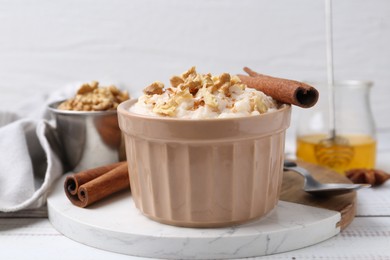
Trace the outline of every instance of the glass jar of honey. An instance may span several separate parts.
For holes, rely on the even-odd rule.
[[[310,83],[318,89],[320,93],[320,97],[316,106],[310,109],[299,111],[299,122],[297,130],[297,148],[296,152],[297,158],[309,162],[329,167],[342,174],[347,170],[354,168],[375,168],[376,149],[375,126],[369,100],[370,90],[373,84],[371,81],[356,81],[351,80],[335,82],[333,89],[334,93],[333,97],[334,107],[329,106],[329,89],[326,83],[322,84]]]

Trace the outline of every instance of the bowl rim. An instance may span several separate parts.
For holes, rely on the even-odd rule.
[[[62,110],[57,108],[59,104],[67,100],[65,99],[63,100],[55,101],[48,104],[47,108],[51,111],[56,114],[73,115],[104,115],[117,114],[117,110],[113,110],[95,111],[86,111],[66,110]]]
[[[166,121],[181,122],[215,122],[232,121],[254,119],[265,117],[277,113],[282,113],[287,111],[291,109],[291,104],[282,104],[280,108],[276,110],[269,112],[257,115],[244,116],[240,117],[213,118],[204,118],[200,119],[186,118],[166,117],[162,117],[149,115],[140,114],[132,112],[128,109],[136,102],[139,100],[135,98],[134,99],[130,99],[123,102],[119,104],[117,108],[118,114],[121,114],[141,119],[168,122]]]

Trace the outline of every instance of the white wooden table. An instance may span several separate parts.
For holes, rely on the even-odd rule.
[[[358,201],[356,218],[346,229],[336,236],[319,244],[305,248],[280,254],[257,258],[278,259],[390,259],[390,181],[379,187],[358,191]],[[90,247],[71,240],[55,230],[46,217],[42,217],[45,213],[45,208],[39,211],[22,213],[18,217],[0,214],[0,259],[116,259],[143,259],[135,257],[113,253]],[[377,165],[383,169],[390,172],[390,149],[385,149],[379,152]],[[390,142],[387,138],[384,142]]]
[[[294,251],[263,257],[257,259],[378,259],[390,259],[390,180],[385,184],[377,188],[358,191],[358,201],[356,218],[344,231],[332,238],[316,245]],[[53,228],[47,217],[46,208],[35,211],[20,212],[15,215],[11,214],[0,213],[0,260],[17,259],[58,259],[105,259],[143,259],[141,258],[109,252],[87,246],[74,241],[64,236]],[[390,172],[390,129],[384,128],[377,132],[378,144],[377,168]],[[294,151],[293,142],[291,138],[286,141],[286,152],[290,153]],[[5,95],[0,100],[6,100]]]

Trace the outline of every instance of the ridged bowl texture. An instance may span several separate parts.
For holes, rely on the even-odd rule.
[[[158,222],[177,226],[192,227],[221,227],[244,223],[264,216],[274,208],[278,201],[282,182],[285,132],[290,122],[291,107],[287,105],[277,111],[256,116],[220,119],[208,119],[196,120],[146,116],[129,112],[129,109],[137,100],[128,100],[119,105],[118,110],[119,125],[124,135],[132,195],[137,208],[146,216]]]

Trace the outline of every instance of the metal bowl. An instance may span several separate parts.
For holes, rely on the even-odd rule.
[[[125,155],[122,135],[118,125],[117,111],[74,111],[57,109],[58,105],[64,101],[57,101],[49,105],[48,109],[54,117],[56,124],[56,129],[64,157],[66,168],[67,170],[80,171],[119,161],[125,159]]]

